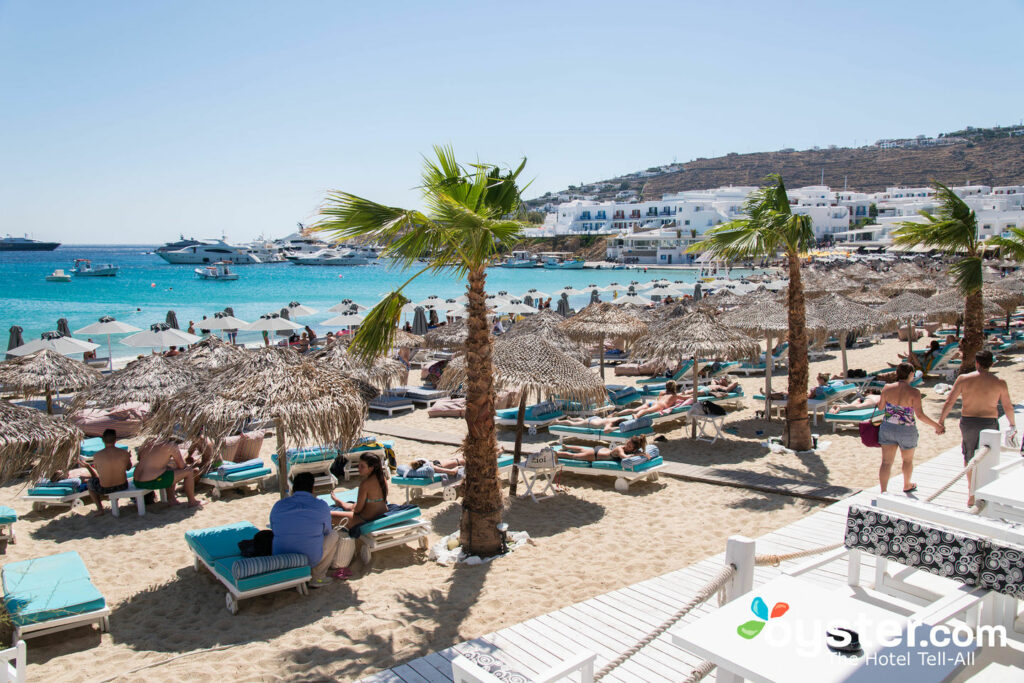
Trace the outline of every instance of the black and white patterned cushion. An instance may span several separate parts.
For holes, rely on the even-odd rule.
[[[984,559],[980,577],[980,586],[1020,599],[1024,599],[1024,548],[1013,546],[993,540],[989,551]]]
[[[471,652],[461,652],[459,654],[496,678],[507,683],[529,683],[530,679],[524,674],[506,668],[502,662],[489,653],[469,651]]]
[[[845,543],[847,548],[864,550],[874,555],[892,560],[904,565],[954,579],[968,585],[979,585],[983,561],[991,548],[990,541],[970,534],[876,510],[851,506],[848,513]]]

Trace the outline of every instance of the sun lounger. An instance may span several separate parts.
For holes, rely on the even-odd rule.
[[[559,458],[559,463],[565,468],[562,473],[569,473],[584,476],[615,476],[615,490],[622,492],[627,492],[631,484],[638,480],[657,481],[659,476],[657,471],[664,467],[664,462],[660,455],[660,449],[654,445],[648,445],[646,450],[648,459],[635,465],[629,470],[628,458],[622,463],[610,460],[606,461],[599,460],[591,462],[566,458]],[[556,451],[560,450],[560,446],[553,446]]]
[[[606,385],[606,389],[608,393],[608,402],[613,405],[621,407],[638,402],[643,399],[640,391],[635,387],[623,385]]]
[[[422,405],[428,409],[438,402],[449,397],[451,392],[423,386],[418,387],[408,386],[401,386],[389,390],[388,395],[403,396],[409,399],[416,405]]]
[[[626,376],[653,375],[657,373],[660,366],[658,363],[650,362],[631,362],[619,364],[615,367],[614,372],[615,376]]]
[[[409,503],[416,498],[439,491],[445,501],[454,501],[457,496],[456,487],[463,481],[460,479],[455,481],[436,474],[432,478],[422,477],[412,477],[392,476],[389,484],[403,489],[405,493],[405,502]],[[498,470],[499,474],[510,471],[513,465],[513,455],[503,455],[498,458]]]
[[[70,551],[40,558],[8,563],[2,569],[4,604],[14,628],[13,642],[32,636],[37,636],[77,627],[86,624],[97,623],[101,631],[108,631],[110,611],[102,594],[96,589],[78,552]]]
[[[369,401],[369,411],[386,412],[389,417],[393,416],[394,412],[406,410],[415,410],[415,405],[412,399],[404,396],[399,396],[383,395]]]
[[[832,385],[828,388],[831,392],[821,399],[807,399],[807,410],[813,417],[813,424],[817,424],[819,414],[824,415],[832,405],[856,394],[860,388],[855,382],[841,385]],[[772,409],[773,413],[780,412],[786,408],[786,399],[773,400]],[[754,400],[764,402],[766,397],[762,394],[753,395]]]
[[[437,417],[464,417],[465,413],[465,397],[455,398],[448,397],[435,402],[432,406],[428,408],[428,416],[432,418]]]
[[[80,490],[76,487],[60,485],[62,486],[38,486],[30,488],[20,499],[31,501],[33,511],[40,511],[49,506],[66,506],[71,509],[83,503],[83,499],[89,495],[87,490]]]
[[[16,536],[14,526],[18,518],[15,510],[7,506],[0,506],[0,541],[5,541],[11,544],[16,544]]]
[[[344,455],[346,460],[343,473],[345,479],[347,480],[358,474],[357,462],[362,453],[376,453],[383,459],[388,449],[394,449],[394,442],[381,440],[376,436],[368,435],[360,438],[354,447],[348,451],[341,453],[332,445],[323,445],[292,449],[288,449],[289,463],[289,476],[302,472],[312,472],[317,478],[316,486],[336,486],[338,482],[331,472],[331,467],[337,457]],[[273,465],[277,466],[277,453],[272,455]],[[329,482],[326,477],[332,478]]]
[[[185,532],[185,539],[194,557],[194,567],[197,572],[203,565],[227,588],[226,605],[231,614],[237,614],[239,600],[295,587],[300,594],[307,594],[306,584],[312,578],[307,556],[302,554],[285,554],[262,557],[244,558],[239,551],[238,541],[252,539],[259,530],[256,526],[248,522],[237,522],[231,524]]]
[[[349,535],[362,541],[360,552],[360,556],[364,563],[369,563],[373,552],[416,541],[419,548],[424,551],[427,547],[431,525],[421,517],[422,511],[415,505],[389,505],[389,512],[383,516],[348,530]],[[344,502],[355,503],[358,497],[358,489],[351,489],[336,496]],[[330,505],[335,505],[329,494],[318,496]]]
[[[844,411],[836,413],[826,412],[823,417],[825,422],[831,424],[834,433],[839,427],[856,425],[863,421],[868,420],[873,416],[880,413],[876,406],[861,409]]]
[[[641,379],[637,381],[637,385],[657,384],[664,385],[668,380],[672,380],[678,382],[683,380],[690,374],[693,367],[693,360],[691,359],[685,362],[669,377],[664,376]]]
[[[266,481],[272,474],[271,470],[259,459],[257,458],[246,462],[238,463],[223,463],[220,467],[211,470],[200,479],[200,483],[214,487],[211,495],[215,500],[220,498],[223,491],[233,489],[248,489],[254,487],[261,491],[265,490]]]
[[[538,429],[544,428],[556,421],[565,417],[565,413],[558,409],[553,401],[546,401],[525,407],[524,423],[531,435],[537,433]],[[495,424],[506,427],[516,427],[518,418],[518,408],[510,408],[495,411]]]

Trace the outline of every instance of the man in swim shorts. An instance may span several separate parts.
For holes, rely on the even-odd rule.
[[[102,436],[104,448],[95,454],[91,463],[83,462],[91,475],[88,484],[91,498],[97,507],[97,514],[104,514],[102,496],[128,489],[127,471],[131,466],[131,460],[128,450],[116,447],[117,436],[115,429],[106,429]]]
[[[138,449],[139,461],[134,474],[134,485],[141,489],[155,490],[166,489],[169,503],[174,506],[178,504],[175,488],[176,482],[183,481],[189,507],[203,507],[195,496],[195,485],[198,478],[198,469],[186,466],[179,449],[175,443],[168,441],[149,440]]]
[[[990,372],[994,357],[990,350],[984,349],[975,355],[976,371],[958,376],[944,404],[939,422],[943,423],[958,399],[962,399],[960,426],[962,437],[962,449],[965,467],[972,458],[979,445],[981,431],[988,429],[998,430],[998,408],[1000,404],[1011,428],[1011,435],[1016,433],[1014,409],[1012,401],[1009,395],[1007,383]],[[968,488],[971,488],[972,472],[968,472]],[[972,494],[968,500],[968,506],[974,506],[974,498]]]

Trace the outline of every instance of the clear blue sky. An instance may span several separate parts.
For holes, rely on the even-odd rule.
[[[414,206],[421,155],[437,143],[452,143],[460,157],[512,164],[526,155],[531,196],[672,161],[790,147],[863,144],[884,137],[931,135],[962,127],[1017,123],[1024,114],[1024,92],[1018,82],[1024,60],[1019,31],[1024,15],[1022,3],[862,2],[855,3],[733,2],[398,2],[177,0],[173,2],[0,0],[0,128],[0,231],[68,242],[158,243],[185,235],[212,236],[224,231],[232,241],[284,234],[313,215],[328,189],[342,189],[395,205]]]

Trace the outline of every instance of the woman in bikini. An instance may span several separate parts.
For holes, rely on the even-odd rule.
[[[332,493],[332,500],[341,510],[331,509],[332,525],[345,524],[350,528],[379,517],[387,512],[387,496],[388,488],[381,461],[377,455],[372,453],[364,453],[360,457],[357,467],[363,478],[359,486],[357,502],[353,503],[343,502]]]
[[[917,489],[917,485],[912,482],[914,452],[918,444],[918,429],[916,423],[918,419],[934,428],[937,435],[944,431],[941,425],[924,414],[921,401],[921,392],[908,383],[915,370],[910,363],[901,363],[896,369],[896,382],[885,385],[880,394],[878,405],[882,406],[883,418],[879,428],[878,439],[882,452],[882,462],[879,469],[880,488],[882,493],[886,492],[894,460],[898,450],[902,458],[903,489],[904,493],[911,493]]]
[[[592,462],[596,460],[609,460],[620,461],[627,456],[644,453],[646,448],[646,436],[638,435],[632,437],[622,445],[614,448],[600,447],[594,448],[565,444],[559,453],[559,457]]]

